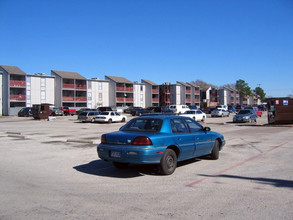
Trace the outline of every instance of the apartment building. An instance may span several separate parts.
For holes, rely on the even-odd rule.
[[[134,82],[133,87],[133,106],[146,108],[145,95],[146,97],[146,85],[144,83]]]
[[[151,81],[146,79],[142,79],[141,82],[145,84],[145,90],[146,88],[145,95],[145,105],[148,107],[155,106],[159,106],[159,100],[160,96],[159,89],[159,85]]]
[[[186,83],[191,86],[191,105],[196,105],[194,106],[200,107],[200,87],[196,85],[193,83]]]
[[[105,106],[109,106],[109,81],[105,80],[101,80],[96,78],[94,79],[88,79],[87,82],[87,107],[90,108],[96,108]]]
[[[112,106],[122,107],[123,106],[133,106],[133,82],[130,81],[123,77],[111,76],[106,75],[104,79],[109,81],[109,105]]]
[[[63,71],[55,70],[51,70],[51,75],[56,77],[55,78],[55,106],[58,107],[64,106],[81,108],[82,107],[87,107],[87,79],[80,75],[79,73],[75,72]]]
[[[185,104],[189,106],[193,105],[192,100],[192,90],[190,85],[186,83],[179,81],[177,81],[178,86],[179,84],[180,90],[180,104]]]
[[[36,104],[40,104],[45,103],[49,104],[54,105],[55,97],[55,77],[53,76],[48,76],[43,73],[38,73],[40,74],[33,74],[35,75],[27,74],[26,77],[26,105],[27,107],[31,107]]]
[[[2,110],[3,115],[16,115],[21,108],[26,107],[26,73],[17,67],[15,66],[0,65],[0,71],[2,74],[2,81],[3,85],[2,92],[4,99],[2,99],[2,106],[3,112]]]

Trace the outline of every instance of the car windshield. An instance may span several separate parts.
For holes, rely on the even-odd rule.
[[[187,111],[183,114],[195,114],[195,111]]]
[[[137,118],[128,122],[121,130],[123,131],[148,132],[159,132],[161,128],[162,122],[162,120],[161,119],[147,118]]]
[[[250,110],[240,110],[238,114],[250,114]]]

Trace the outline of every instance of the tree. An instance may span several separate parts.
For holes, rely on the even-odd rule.
[[[240,79],[236,81],[236,85],[235,88],[239,91],[240,99],[240,100],[244,100],[242,99],[246,96],[251,96],[252,92],[251,89],[245,81],[241,79]]]
[[[262,102],[264,102],[266,97],[266,93],[264,91],[261,87],[256,87],[255,90],[256,95],[259,95]]]

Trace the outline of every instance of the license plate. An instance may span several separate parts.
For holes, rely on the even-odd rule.
[[[121,153],[118,151],[111,151],[110,154],[111,157],[116,158],[121,158]]]

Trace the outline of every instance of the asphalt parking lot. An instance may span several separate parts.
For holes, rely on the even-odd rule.
[[[215,161],[207,158],[198,158],[180,163],[174,174],[167,176],[157,175],[155,166],[137,166],[133,165],[124,170],[117,170],[111,163],[102,161],[97,156],[96,147],[99,142],[101,134],[119,129],[124,123],[103,124],[81,123],[76,120],[76,116],[57,117],[55,121],[35,120],[30,118],[4,117],[0,118],[0,175],[1,179],[0,186],[0,219],[183,219],[293,219],[293,198],[292,194],[293,186],[293,129],[292,125],[284,126],[268,126],[265,114],[254,124],[232,124],[232,116],[223,118],[208,118],[203,124],[224,135],[227,143],[220,153],[220,159]]]

